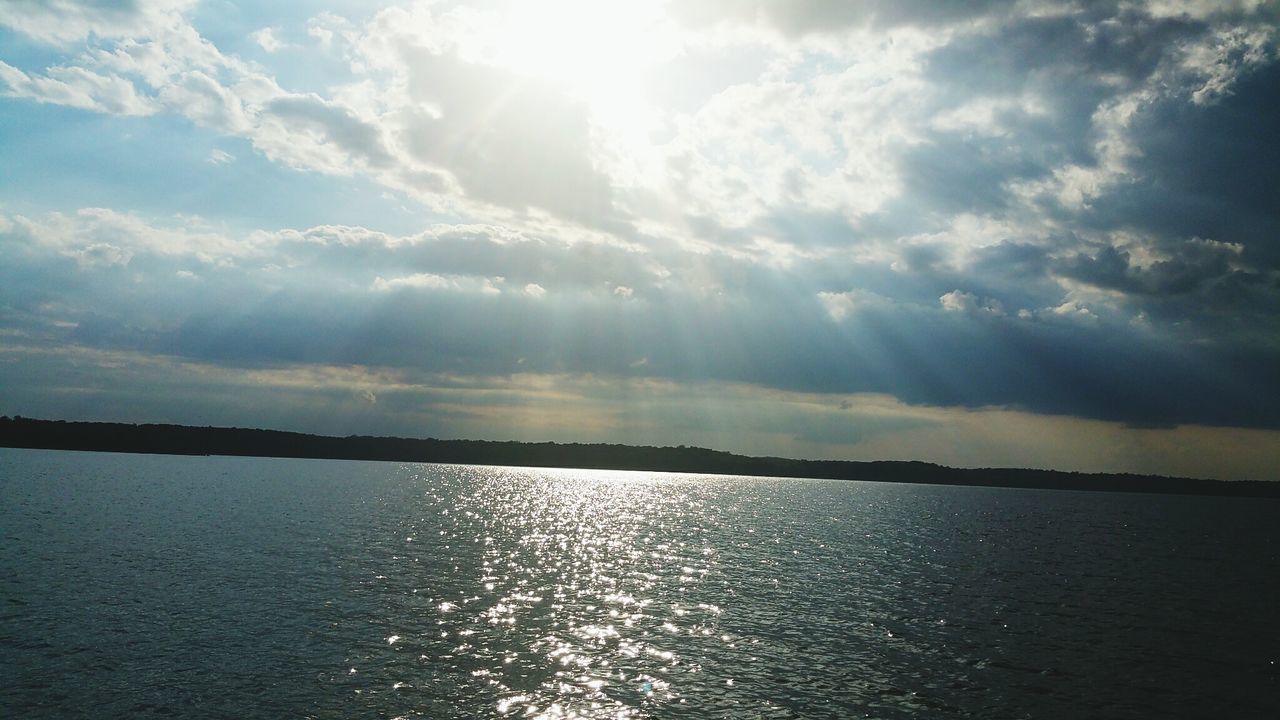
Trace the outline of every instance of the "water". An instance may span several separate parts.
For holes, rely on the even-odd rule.
[[[790,480],[331,461],[119,455],[0,449],[0,717],[464,718],[1193,717],[1280,717],[1280,621],[1277,617],[1280,504],[1275,501]]]

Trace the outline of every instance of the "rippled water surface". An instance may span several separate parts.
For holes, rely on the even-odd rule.
[[[195,458],[0,450],[0,715],[7,717],[484,718],[1115,717],[1280,718],[1279,505],[1275,501],[584,471],[244,458]]]

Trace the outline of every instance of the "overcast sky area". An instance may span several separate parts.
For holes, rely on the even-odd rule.
[[[1272,2],[967,2],[756,0],[473,2],[0,0],[0,414],[47,418],[262,427],[334,434],[697,445],[741,453],[841,459],[919,459],[959,466],[1022,466],[1280,480],[1280,6]]]

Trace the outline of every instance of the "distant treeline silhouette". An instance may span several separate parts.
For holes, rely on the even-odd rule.
[[[1212,480],[1127,474],[1085,473],[1023,469],[962,469],[915,461],[838,461],[753,457],[695,447],[661,447],[608,444],[540,443],[357,436],[333,437],[271,430],[170,425],[56,421],[0,416],[0,446],[30,448],[186,455],[216,455],[399,461],[434,463],[607,469],[1003,487],[1265,497],[1280,497],[1280,482]]]

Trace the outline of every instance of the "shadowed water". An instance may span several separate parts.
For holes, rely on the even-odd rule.
[[[0,715],[7,717],[477,718],[1114,717],[1274,717],[1280,714],[1280,621],[1276,617],[1280,503],[1274,501],[609,472],[241,458],[191,458],[0,450],[0,661]]]

